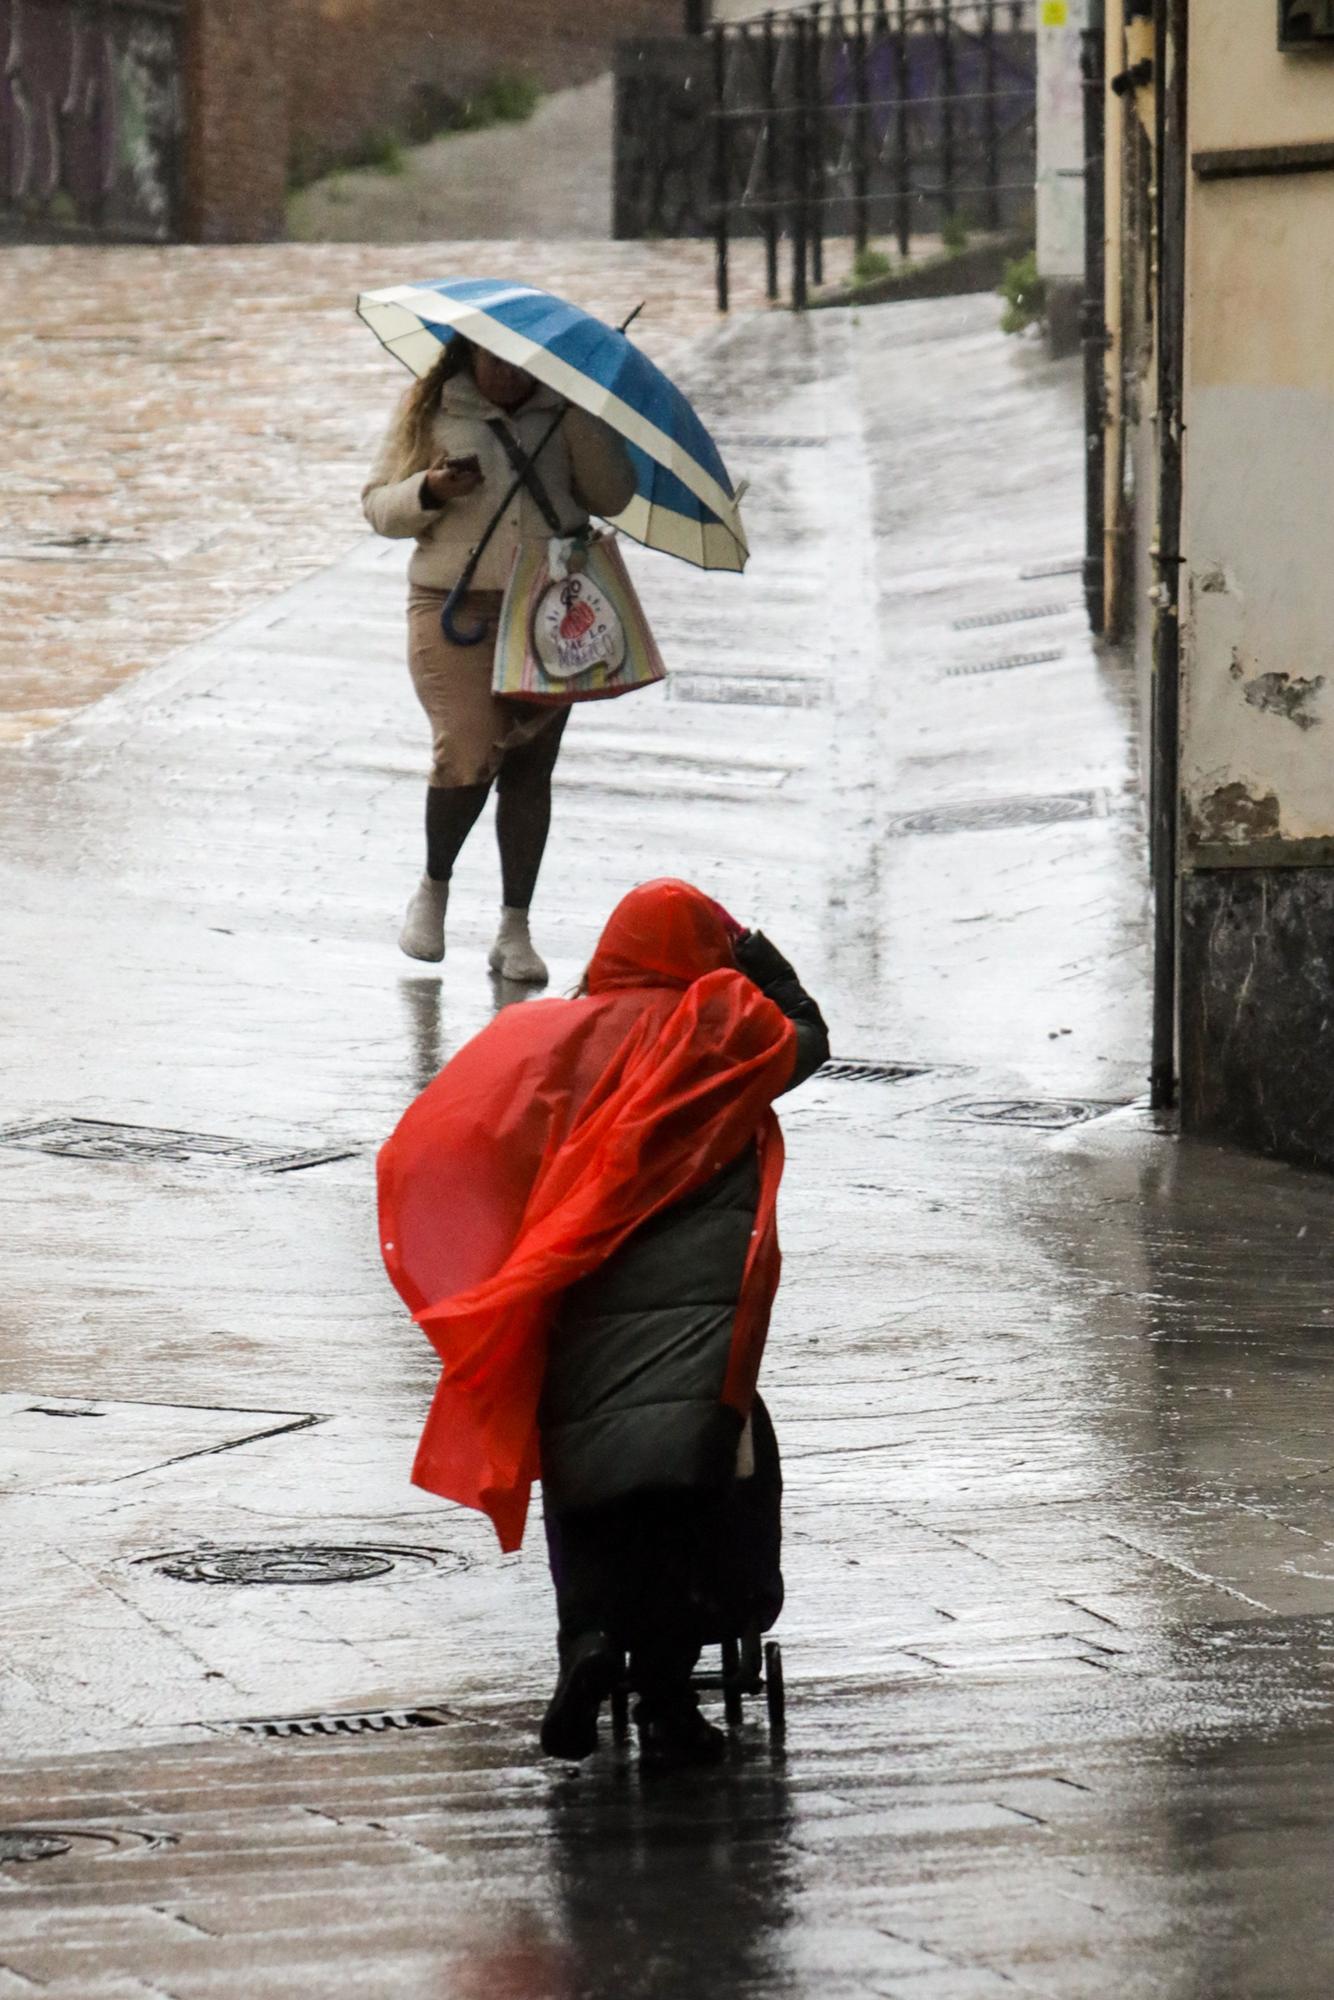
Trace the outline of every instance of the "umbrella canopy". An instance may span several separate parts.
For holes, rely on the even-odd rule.
[[[625,335],[556,296],[533,287],[492,279],[446,279],[362,293],[356,310],[387,348],[419,377],[428,373],[445,342],[456,332],[529,373],[570,402],[608,423],[626,442],[636,475],[636,497],[611,523],[640,542],[707,569],[743,570],[748,553],[737,497],[717,447],[685,396]]]

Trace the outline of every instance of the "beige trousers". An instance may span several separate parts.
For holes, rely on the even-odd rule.
[[[413,584],[408,598],[408,660],[414,688],[431,725],[433,754],[428,784],[439,789],[485,783],[497,774],[506,752],[535,738],[564,712],[561,708],[497,697],[492,692],[494,648],[502,596],[497,590],[465,593],[455,613],[459,629],[471,629],[484,620],[487,638],[470,648],[453,645],[445,636],[439,621],[447,593]]]

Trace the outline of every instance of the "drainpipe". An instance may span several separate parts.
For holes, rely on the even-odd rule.
[[[1103,0],[1091,0],[1087,27],[1080,40],[1083,91],[1085,172],[1085,280],[1081,318],[1086,456],[1084,590],[1090,629],[1099,637],[1105,629],[1105,490],[1106,357],[1107,349],[1105,250],[1105,81]]]
[[[1126,168],[1126,102],[1123,94],[1104,94],[1104,319],[1106,338],[1103,366],[1104,423],[1102,521],[1103,539],[1104,635],[1119,639],[1124,619],[1123,537],[1124,449],[1124,388],[1123,365],[1125,330],[1123,232]],[[1123,70],[1125,0],[1104,0],[1103,73],[1109,78]]]
[[[1157,231],[1159,264],[1157,294],[1157,446],[1158,472],[1151,789],[1151,846],[1154,911],[1154,979],[1150,1096],[1155,1109],[1172,1108],[1177,1086],[1176,1031],[1178,992],[1180,603],[1186,282],[1188,0],[1158,0],[1155,22]]]

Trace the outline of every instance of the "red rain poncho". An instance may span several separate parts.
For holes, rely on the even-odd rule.
[[[381,1246],[389,1276],[444,1364],[411,1475],[425,1489],[488,1514],[506,1551],[521,1544],[532,1480],[539,1475],[537,1417],[549,1327],[562,1291],[601,1265],[645,1220],[701,1187],[752,1142],[760,1146],[761,1192],[722,1399],[744,1416],[749,1412],[780,1266],[775,1210],[784,1153],[772,1102],[791,1078],[797,1045],[794,1025],[736,968],[721,911],[703,894],[681,881],[656,881],[634,890],[615,908],[589,967],[587,997],[513,1005],[463,1048],[410,1107],[378,1157]]]

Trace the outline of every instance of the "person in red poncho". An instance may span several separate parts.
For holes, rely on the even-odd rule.
[[[770,1622],[778,1609],[778,1456],[755,1387],[779,1271],[775,1208],[784,1150],[772,1103],[828,1057],[825,1023],[781,953],[690,885],[666,879],[637,887],[612,912],[577,998],[512,1006],[459,1052],[409,1109],[379,1156],[381,1245],[391,1279],[439,1354],[443,1369],[412,1470],[417,1485],[488,1514],[506,1551],[521,1544],[532,1481],[540,1476],[559,1615],[560,1676],[541,1731],[548,1753],[578,1759],[596,1748],[599,1709],[627,1648],[644,1766],[715,1759],[723,1740],[699,1715],[690,1676],[716,1609],[720,1550],[746,1521],[772,1562],[755,1593]]]

